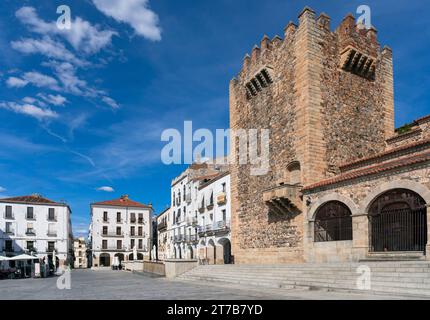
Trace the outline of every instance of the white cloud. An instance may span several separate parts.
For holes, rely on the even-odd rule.
[[[5,83],[10,87],[17,87],[19,88],[24,87],[29,84],[31,84],[37,87],[42,87],[57,91],[60,90],[58,85],[58,81],[54,78],[50,76],[43,74],[39,72],[34,71],[32,72],[27,72],[22,75],[21,78],[15,77],[9,77]]]
[[[3,187],[0,186],[0,193],[2,193],[6,191],[7,191],[7,189]]]
[[[43,87],[48,88],[54,90],[60,90],[58,83],[56,79],[50,76],[48,76],[38,72],[26,72],[23,76],[23,80],[27,81],[27,82],[32,84],[37,87]]]
[[[111,193],[115,191],[112,187],[108,186],[102,186],[104,187],[100,187],[95,190],[100,191],[107,192]]]
[[[113,99],[109,97],[106,96],[102,98],[102,101],[106,103],[108,105],[114,109],[118,109],[120,107],[118,103]]]
[[[120,1],[114,0],[92,0],[97,9],[119,22],[122,22],[131,25],[137,34],[153,41],[161,41],[161,29],[159,26],[159,20],[158,15],[149,9],[149,0],[124,0]]]
[[[56,76],[62,84],[65,91],[72,94],[80,96],[96,96],[95,90],[88,86],[87,82],[79,78],[76,74],[76,67],[70,63],[66,62],[57,62],[53,61],[44,65],[52,67]]]
[[[1,108],[12,111],[19,114],[22,114],[33,117],[39,120],[58,118],[58,114],[55,112],[49,109],[43,109],[32,104],[24,103],[25,104],[20,104],[13,102],[0,102],[0,108]]]
[[[12,41],[11,44],[12,48],[22,53],[27,54],[40,54],[45,56],[51,58],[63,61],[67,61],[75,64],[80,66],[84,66],[88,63],[79,59],[65,47],[62,43],[54,41],[49,37],[46,36],[41,39],[35,39],[27,38],[16,41]]]
[[[117,34],[115,31],[107,30],[100,30],[99,26],[94,26],[79,17],[72,21],[72,28],[69,30],[62,30],[57,27],[56,21],[46,22],[39,18],[36,11],[33,7],[26,7],[21,8],[16,12],[16,16],[24,25],[28,26],[30,31],[45,35],[58,35],[63,37],[72,45],[74,49],[89,54],[97,53],[103,48],[111,43],[112,37]]]
[[[20,88],[25,87],[28,83],[28,81],[15,77],[11,77],[7,79],[6,83],[8,87],[15,87]]]
[[[49,104],[56,106],[63,106],[68,102],[66,98],[61,95],[56,95],[39,93],[37,96],[39,97]]]

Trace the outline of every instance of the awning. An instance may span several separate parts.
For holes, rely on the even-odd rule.
[[[0,261],[6,261],[11,260],[9,258],[2,256],[0,256]]]
[[[38,257],[37,257],[25,254],[22,254],[14,257],[8,258],[9,261],[26,260],[35,260],[40,258]]]

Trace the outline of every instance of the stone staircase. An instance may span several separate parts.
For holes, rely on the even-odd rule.
[[[424,261],[389,261],[385,262],[368,261],[360,263],[315,264],[281,265],[212,265],[200,266],[178,277],[179,281],[214,282],[221,284],[234,284],[255,289],[261,287],[287,289],[303,289],[337,291],[360,292],[370,294],[411,296],[430,298],[430,262]],[[358,290],[357,281],[362,274],[357,268],[364,266],[370,267],[370,290]]]

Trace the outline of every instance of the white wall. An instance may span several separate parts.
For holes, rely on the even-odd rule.
[[[55,247],[57,255],[60,260],[66,260],[68,254],[72,244],[70,216],[70,212],[68,206],[52,205],[26,204],[0,203],[0,253],[5,245],[5,240],[13,240],[13,245],[16,253],[20,254],[22,251],[27,249],[27,241],[35,241],[34,245],[37,250],[38,256],[45,257],[49,241],[55,241]],[[5,219],[6,206],[12,206],[12,212],[14,216],[14,220],[9,220]],[[48,221],[48,208],[55,208],[56,222]],[[7,221],[13,224],[14,235],[5,235]],[[32,223],[36,234],[35,236],[26,235],[27,227],[28,223]],[[33,207],[34,216],[34,220],[27,220],[27,207]],[[56,236],[47,236],[48,227],[51,223],[57,234]]]
[[[117,207],[105,207],[93,205],[92,210],[91,235],[92,245],[92,251],[97,255],[101,254],[102,244],[102,240],[108,240],[108,248],[116,248],[117,244],[117,240],[122,240],[122,244],[125,248],[123,254],[130,253],[134,250],[130,245],[131,239],[135,239],[135,245],[138,251],[148,256],[151,245],[149,242],[152,236],[152,209],[147,208]],[[102,236],[103,226],[108,226],[108,234],[116,234],[116,228],[120,227],[123,234],[123,237],[106,237]],[[103,223],[103,213],[108,211],[108,223]],[[130,213],[135,213],[136,223],[130,223]],[[135,237],[130,237],[130,227],[135,226]],[[122,223],[117,223],[117,212],[121,212]],[[143,224],[138,223],[139,214],[143,214]],[[138,228],[142,226],[143,236],[138,236]],[[139,239],[142,239],[143,246],[142,249],[138,249]],[[111,259],[114,257],[111,254]]]

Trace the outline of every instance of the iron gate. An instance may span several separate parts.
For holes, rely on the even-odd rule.
[[[427,210],[425,207],[415,210],[407,209],[396,209],[384,211],[378,214],[369,216],[370,230],[370,252],[377,252],[404,251],[424,251],[427,243]]]

